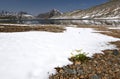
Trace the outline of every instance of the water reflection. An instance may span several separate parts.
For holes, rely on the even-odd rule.
[[[24,24],[84,24],[91,25],[89,24],[94,25],[109,25],[116,26],[120,26],[120,20],[78,20],[64,19],[35,19],[33,20],[0,20],[0,23],[11,23]]]
[[[120,20],[55,20],[55,23],[60,24],[80,24],[93,25],[107,25],[116,26],[120,26]]]

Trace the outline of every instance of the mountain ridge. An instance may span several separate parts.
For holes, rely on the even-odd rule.
[[[39,14],[39,15],[35,17],[41,19],[46,19],[50,18],[54,16],[58,16],[62,15],[62,11],[61,13],[60,11],[56,9],[53,9],[48,12]]]
[[[74,11],[73,12],[69,12],[66,14],[64,14],[58,17],[51,17],[54,19],[120,19],[120,3],[119,5],[120,1],[120,0],[111,0],[107,2],[99,5],[97,5],[87,9]]]

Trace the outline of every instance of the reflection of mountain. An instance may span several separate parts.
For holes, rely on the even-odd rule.
[[[22,16],[21,14],[21,19],[34,19],[35,17],[29,14],[23,14]]]
[[[42,19],[40,20],[27,20],[23,21],[23,23],[28,24],[76,24],[79,25],[77,24],[83,25],[81,24],[86,25],[105,25],[116,26],[120,26],[120,20],[62,20],[48,19]]]
[[[54,23],[57,24],[76,24],[79,25],[77,24],[83,25],[81,24],[86,25],[105,25],[116,26],[120,26],[120,20],[101,20],[97,19],[99,20],[54,20]]]
[[[110,1],[103,4],[92,7],[84,10],[79,10],[71,12],[64,14],[63,15],[58,17],[54,17],[54,18],[61,19],[67,19],[65,18],[70,19],[89,19],[87,18],[92,19],[92,18],[99,19],[120,19],[120,0],[110,0]]]
[[[52,10],[48,12],[44,13],[38,15],[37,18],[43,19],[47,19],[52,17],[55,16],[60,16],[62,13],[59,11],[55,9]]]

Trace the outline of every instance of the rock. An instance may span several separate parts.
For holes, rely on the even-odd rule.
[[[117,50],[113,50],[113,55],[117,56],[119,53],[119,51]]]
[[[84,79],[84,76],[82,75],[81,74],[80,79]]]
[[[72,62],[75,64],[65,66],[59,69],[58,67],[57,70],[58,71],[59,71],[55,76],[54,74],[54,78],[51,77],[50,79],[120,79],[120,56],[119,52],[114,51],[114,52],[115,53],[111,52],[112,53],[106,52],[106,54],[100,54],[95,56],[95,59],[94,57],[90,60],[86,61],[88,62],[81,63],[77,61]],[[62,72],[61,70],[62,68]]]
[[[95,74],[91,76],[90,79],[100,79],[97,74]]]
[[[76,61],[75,64],[75,65],[79,65],[78,66],[82,63],[80,61]]]
[[[63,69],[60,69],[59,73],[64,73]]]
[[[72,69],[66,68],[65,67],[63,68],[66,73],[69,74],[77,74],[76,70],[74,69]]]
[[[78,75],[83,75],[84,73],[82,69],[78,70],[77,71]]]

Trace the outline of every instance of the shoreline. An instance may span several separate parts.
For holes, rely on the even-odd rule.
[[[104,54],[102,53],[97,53],[92,56],[94,57],[87,59],[89,60],[84,62],[78,61],[70,61],[74,63],[73,64],[61,67],[57,67],[55,68],[57,72],[53,75],[54,74],[49,75],[49,79],[68,79],[72,78],[73,79],[73,78],[78,79],[95,79],[93,78],[100,79],[109,79],[108,75],[112,76],[109,78],[115,79],[119,79],[120,77],[119,78],[118,74],[120,74],[119,67],[120,69],[120,61],[119,63],[120,54],[118,53],[116,54],[118,55],[114,55],[117,53],[114,53],[115,50],[103,50]],[[51,25],[29,26],[22,26],[22,27],[18,25],[19,26],[13,25],[15,26],[11,25],[3,25],[1,26],[0,27],[0,31],[1,31],[0,33],[8,33],[19,32],[36,31],[44,31],[57,33],[64,32],[66,30],[64,26],[60,25],[56,26],[57,25]],[[120,35],[120,29],[109,29],[109,27],[100,26],[84,25],[71,25],[68,27],[72,27],[72,26],[76,28],[91,28],[95,30],[96,30],[95,33],[99,33],[110,36],[117,38],[120,38],[119,33]],[[118,49],[117,52],[118,52],[120,52],[120,41],[115,41],[117,42],[110,42],[110,44],[116,45]],[[113,68],[115,70],[110,70]],[[105,73],[106,74],[101,74],[101,73]],[[112,62],[107,62],[110,61]],[[102,65],[102,69],[101,67]],[[108,66],[108,70],[107,68]],[[89,69],[89,73],[88,71]],[[116,62],[117,61],[119,62]],[[104,71],[105,70],[107,71]],[[109,71],[111,72],[108,72]],[[116,74],[117,73],[117,76]]]

